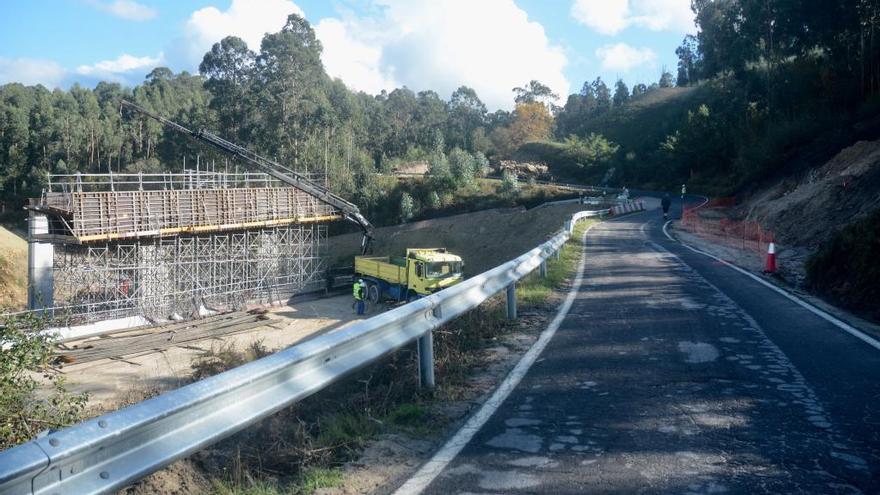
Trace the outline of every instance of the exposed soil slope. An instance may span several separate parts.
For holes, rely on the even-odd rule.
[[[0,225],[0,307],[16,309],[23,309],[27,303],[27,241]]]
[[[572,213],[584,209],[582,204],[563,204],[536,208],[529,210],[522,208],[494,209],[376,229],[373,251],[375,255],[400,255],[406,248],[425,247],[444,247],[461,256],[465,263],[464,270],[467,276],[475,275],[513,258],[535,247],[560,230]],[[331,266],[349,266],[353,264],[353,257],[359,253],[361,234],[346,234],[328,239]]]
[[[774,232],[779,240],[786,244],[813,248],[825,243],[850,222],[864,218],[880,207],[880,140],[871,142],[861,141],[843,150],[827,163],[804,174],[786,179],[754,195],[746,204],[750,218],[755,219]]]

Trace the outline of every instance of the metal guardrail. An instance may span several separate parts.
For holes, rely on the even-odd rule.
[[[122,409],[43,436],[34,440],[0,453],[0,494],[92,494],[112,492],[224,438],[320,390],[351,372],[375,361],[414,341],[418,341],[421,384],[433,387],[432,330],[480,304],[490,297],[506,289],[508,298],[508,317],[515,317],[515,283],[539,267],[544,272],[546,260],[565,245],[577,220],[610,212],[604,211],[577,212],[560,232],[548,241],[515,259],[440,292],[253,362]]]

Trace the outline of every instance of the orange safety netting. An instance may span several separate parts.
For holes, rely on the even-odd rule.
[[[774,242],[773,232],[763,227],[760,223],[750,220],[740,220],[728,218],[722,214],[712,215],[710,210],[718,208],[729,208],[735,205],[735,198],[716,198],[703,205],[684,209],[680,225],[682,229],[697,235],[711,240],[727,247],[755,253],[762,256],[767,254],[769,243]]]

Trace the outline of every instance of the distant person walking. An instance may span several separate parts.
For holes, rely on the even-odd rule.
[[[669,211],[671,204],[670,194],[666,193],[661,201],[661,207],[663,211],[663,216],[664,220],[667,220]]]
[[[684,201],[684,197],[686,194],[686,184],[682,184],[681,189],[681,198],[682,202]]]
[[[365,303],[364,299],[366,295],[366,285],[362,279],[358,279],[353,286],[353,295],[355,300],[356,308],[357,315],[363,315],[365,312]]]

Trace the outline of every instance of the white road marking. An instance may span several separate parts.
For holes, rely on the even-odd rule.
[[[663,232],[671,241],[676,242],[696,253],[706,256],[744,275],[765,286],[846,332],[880,351],[880,341],[868,335],[863,332],[793,294],[788,291],[768,282],[757,276],[729,262],[673,238],[667,231],[667,227],[673,220],[669,220],[663,226]]]
[[[411,495],[420,494],[446,467],[462,450],[498,409],[523,378],[552,338],[567,315],[582,284],[586,257],[585,246],[581,245],[582,252],[573,286],[556,315],[534,344],[525,354],[492,395],[481,407],[442,448],[399,488],[395,491],[395,495]],[[598,223],[589,227],[583,234],[584,240],[589,232]]]

